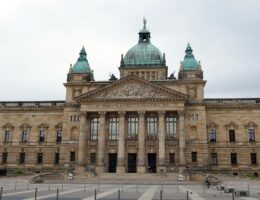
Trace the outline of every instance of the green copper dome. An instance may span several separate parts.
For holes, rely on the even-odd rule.
[[[192,53],[193,51],[189,43],[188,43],[187,47],[185,51],[186,54],[182,63],[182,66],[184,70],[198,70],[200,67],[199,63],[198,63],[194,57],[193,53]]]
[[[143,29],[139,31],[139,39],[138,44],[137,44],[129,50],[128,51],[124,57],[121,63],[122,66],[126,67],[136,66],[143,65],[141,66],[147,65],[145,66],[158,65],[163,65],[163,59],[164,61],[162,54],[159,49],[152,44],[151,45],[150,38],[150,33],[148,29],[146,29],[146,21],[144,18],[144,22]]]
[[[87,56],[84,46],[83,47],[80,52],[79,55],[80,55],[76,63],[74,64],[71,72],[74,73],[92,73],[92,72],[87,59],[86,56]]]

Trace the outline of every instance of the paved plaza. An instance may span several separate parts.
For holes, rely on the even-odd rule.
[[[150,183],[128,183],[130,184],[122,183],[80,183],[76,181],[51,181],[41,184],[29,184],[28,179],[0,178],[0,185],[3,189],[2,194],[2,200],[17,200],[19,199],[30,200],[38,199],[57,200],[57,190],[58,192],[58,199],[71,200],[94,200],[96,191],[96,199],[107,200],[115,200],[119,199],[126,200],[158,200],[162,199],[167,200],[202,200],[206,199],[219,200],[232,200],[232,194],[221,191],[213,190],[204,190],[200,184],[201,183],[187,182],[182,182],[180,183],[176,182],[172,184],[166,183],[162,184]],[[234,182],[230,182],[224,183],[228,186],[232,186],[238,189],[238,188],[250,191],[250,197],[239,197],[235,196],[234,199],[243,200],[260,200],[260,182],[254,181],[249,182],[239,181]]]

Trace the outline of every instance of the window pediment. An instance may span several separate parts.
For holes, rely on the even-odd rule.
[[[63,126],[62,122],[60,122],[54,126],[56,127],[54,128],[58,129],[62,129],[62,124]]]
[[[32,126],[27,123],[25,123],[21,125],[20,128],[23,129],[30,129],[31,127]]]
[[[220,126],[214,122],[211,122],[207,124],[207,129],[216,129]]]
[[[14,126],[12,124],[8,123],[4,125],[3,128],[5,131],[6,129],[13,130],[14,128]]]
[[[229,123],[224,126],[228,129],[229,128],[237,128],[238,126],[236,123],[232,122]]]
[[[49,127],[47,124],[43,123],[39,124],[38,127],[39,129],[43,128],[44,129],[48,129]]]
[[[244,125],[245,127],[246,128],[256,128],[257,126],[258,125],[251,121]]]

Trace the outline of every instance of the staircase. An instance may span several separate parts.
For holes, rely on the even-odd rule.
[[[85,173],[77,174],[74,176],[74,180],[80,181],[106,183],[149,183],[153,184],[162,183],[170,183],[177,182],[178,173],[162,173],[164,174],[156,173],[144,173],[140,174],[136,173],[104,173],[100,175],[96,176],[95,176],[91,173]]]

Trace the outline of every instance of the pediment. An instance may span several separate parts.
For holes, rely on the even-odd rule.
[[[85,100],[110,100],[108,101],[115,100],[137,100],[148,99],[159,100],[168,99],[180,101],[185,101],[190,97],[187,95],[179,92],[165,87],[148,81],[135,76],[129,76],[114,82],[101,88],[99,88],[84,94],[76,98],[81,102]]]

